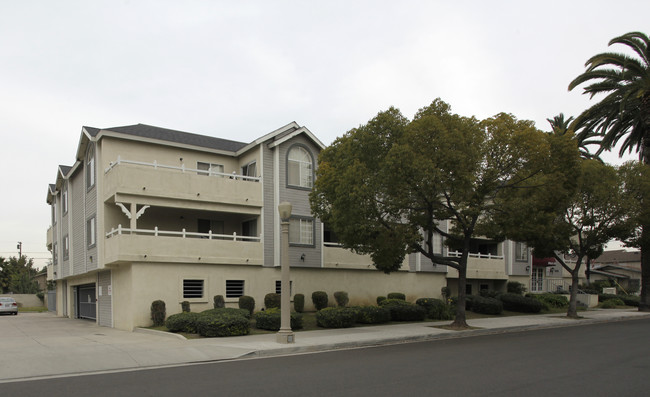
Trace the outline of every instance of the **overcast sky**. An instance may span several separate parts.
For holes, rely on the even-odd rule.
[[[45,244],[51,214],[46,202],[47,185],[55,181],[58,164],[73,165],[82,125],[103,128],[141,123],[246,142],[293,121],[307,127],[325,144],[393,105],[409,117],[438,97],[449,103],[456,114],[485,118],[504,111],[536,122],[538,128],[548,130],[546,119],[561,113],[577,115],[591,103],[579,90],[567,91],[568,82],[584,71],[584,62],[591,56],[606,50],[609,39],[636,29],[648,33],[649,1],[468,1],[261,1],[0,1],[0,117],[2,194],[0,200],[0,257],[17,255],[16,242],[23,241],[23,251],[41,267],[49,256]]]

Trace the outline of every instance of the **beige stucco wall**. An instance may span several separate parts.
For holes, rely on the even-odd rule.
[[[15,299],[17,303],[19,308],[22,307],[40,307],[44,306],[44,302],[34,294],[2,294],[0,296],[5,297],[11,297]]]
[[[136,263],[130,266],[120,266],[113,270],[113,302],[114,324],[116,328],[130,330],[138,326],[151,326],[150,313],[151,301],[159,299],[166,302],[167,315],[181,312],[181,302],[187,300],[191,302],[191,311],[198,312],[212,308],[213,295],[225,295],[226,280],[245,280],[245,294],[254,297],[257,311],[263,307],[264,296],[268,293],[275,292],[275,282],[280,279],[280,269],[255,266],[236,266],[216,265],[210,266],[143,263]],[[411,301],[421,297],[440,297],[440,289],[447,283],[443,274],[398,272],[388,275],[376,270],[305,269],[295,268],[291,270],[293,293],[304,293],[306,310],[312,310],[311,293],[318,290],[326,291],[330,298],[330,304],[334,305],[333,292],[338,291],[345,291],[349,293],[351,305],[375,304],[377,296],[393,292],[404,292]],[[182,294],[182,279],[204,279],[204,299],[183,299]],[[227,306],[237,307],[238,298],[226,298]]]

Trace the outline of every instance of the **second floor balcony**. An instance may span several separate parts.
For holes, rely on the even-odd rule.
[[[136,262],[188,263],[197,264],[263,265],[263,245],[260,237],[246,236],[235,234],[215,234],[210,231],[207,233],[189,232],[184,229],[177,231],[161,230],[156,227],[152,229],[134,229],[124,228],[120,225],[106,233],[104,250],[105,254],[105,265]]]
[[[507,280],[508,278],[505,266],[505,258],[501,255],[496,255],[488,253],[470,253],[469,256],[467,266],[467,279],[494,279]],[[448,266],[447,278],[458,278],[458,271]],[[460,257],[461,253],[457,251],[451,251],[447,254],[450,256]]]
[[[161,164],[156,162],[148,163],[122,159],[118,157],[104,172],[104,199],[108,199],[117,195],[142,196],[154,197],[159,200],[207,203],[217,203],[249,207],[262,207],[263,203],[261,178],[233,174],[229,174]]]

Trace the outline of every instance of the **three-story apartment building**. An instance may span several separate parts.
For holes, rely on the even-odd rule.
[[[105,129],[83,127],[74,162],[71,166],[59,166],[55,183],[49,186],[47,200],[52,210],[52,224],[48,233],[48,244],[52,247],[53,263],[48,272],[57,285],[57,315],[90,319],[101,325],[129,330],[150,324],[150,306],[153,300],[165,300],[168,315],[181,311],[181,301],[189,301],[193,312],[211,308],[214,295],[223,295],[229,305],[236,305],[240,295],[251,295],[260,307],[266,294],[280,290],[280,222],[277,205],[286,200],[293,205],[290,229],[291,294],[304,293],[308,300],[313,291],[348,291],[353,304],[374,303],[377,296],[393,291],[405,292],[409,298],[439,297],[441,288],[449,283],[455,290],[457,274],[445,266],[436,266],[418,254],[408,255],[400,272],[389,275],[376,271],[369,257],[355,254],[340,247],[333,232],[311,215],[308,197],[313,185],[318,154],[325,147],[308,129],[293,122],[249,143],[244,143],[139,124]],[[529,283],[531,262],[527,251],[511,242],[496,242],[476,239],[468,271],[467,292],[478,293],[480,289],[504,289],[507,279]],[[439,238],[438,249],[448,251]]]

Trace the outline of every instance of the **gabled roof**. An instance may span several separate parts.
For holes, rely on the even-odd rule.
[[[606,251],[592,262],[600,264],[615,263],[636,262],[640,263],[641,259],[641,255],[640,251],[613,250],[609,251]]]
[[[223,139],[209,136],[190,133],[142,124],[136,124],[136,125],[108,128],[104,130],[146,138],[159,140],[213,149],[234,152],[246,146],[246,143]],[[92,133],[86,128],[89,133]]]

